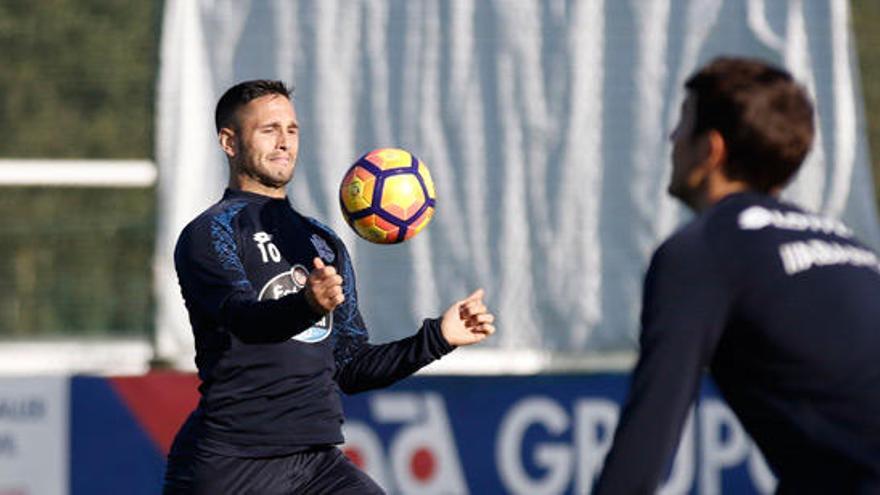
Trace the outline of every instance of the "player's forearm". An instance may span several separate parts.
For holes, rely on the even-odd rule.
[[[363,345],[349,362],[337,372],[337,381],[342,391],[350,394],[385,387],[414,373],[424,366],[455,349],[446,342],[441,333],[439,319],[426,319],[420,330],[410,337],[380,345]]]
[[[641,340],[642,352],[633,374],[628,397],[622,411],[613,442],[595,492],[602,494],[654,493],[667,466],[672,461],[682,428],[700,384],[706,359],[703,349],[698,346],[701,325],[689,323],[680,318],[668,319],[664,313],[654,321],[648,321]],[[697,345],[687,345],[688,341]]]
[[[323,317],[309,306],[302,292],[294,294],[290,294],[279,299],[258,301],[244,293],[231,295],[223,304],[220,314],[222,325],[244,342],[255,343],[281,342],[309,328]]]
[[[655,415],[643,409],[638,411],[625,410],[615,436],[613,447],[606,458],[603,470],[594,491],[595,495],[603,495],[654,493],[657,489],[665,468],[671,460],[677,440],[679,429],[676,425],[665,422],[662,414]]]

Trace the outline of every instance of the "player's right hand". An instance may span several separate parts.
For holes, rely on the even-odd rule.
[[[342,285],[343,280],[334,267],[325,265],[320,257],[315,257],[313,261],[314,267],[307,279],[305,287],[305,296],[312,309],[322,314],[327,314],[341,304],[345,300]]]
[[[471,345],[482,341],[495,332],[494,322],[495,318],[483,302],[484,289],[478,289],[466,298],[453,304],[444,314],[441,319],[441,332],[443,336],[450,345],[457,346]]]

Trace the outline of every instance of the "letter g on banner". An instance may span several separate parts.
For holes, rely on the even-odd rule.
[[[562,493],[571,480],[573,465],[572,447],[559,443],[539,443],[534,450],[534,461],[537,466],[547,471],[541,478],[532,477],[523,466],[522,447],[524,436],[529,427],[536,424],[543,426],[548,433],[557,436],[569,429],[569,416],[559,404],[551,399],[543,397],[530,397],[519,402],[504,419],[500,427],[496,450],[496,461],[501,479],[505,486],[511,493],[537,495]]]

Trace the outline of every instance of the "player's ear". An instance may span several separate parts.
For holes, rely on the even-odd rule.
[[[227,126],[220,129],[218,136],[220,146],[224,153],[230,158],[234,158],[237,154],[238,145],[236,132]]]
[[[727,157],[726,144],[723,136],[716,129],[710,129],[707,133],[706,139],[708,147],[706,161],[710,164],[711,168],[717,168],[722,167],[725,162]]]

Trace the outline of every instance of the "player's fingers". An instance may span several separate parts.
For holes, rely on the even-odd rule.
[[[310,273],[309,278],[313,280],[315,283],[326,284],[324,283],[337,284],[341,284],[342,279],[337,273],[334,267],[330,266],[325,266],[325,267],[318,269],[317,268]]]
[[[490,313],[482,313],[484,314],[475,315],[471,317],[468,321],[470,325],[477,326],[480,324],[487,323],[493,323],[495,319],[494,315]]]
[[[491,324],[481,324],[479,328],[475,331],[478,333],[481,333],[487,336],[492,335],[496,330],[495,326]]]
[[[341,291],[339,292],[325,292],[319,297],[320,304],[325,310],[330,311],[332,310],[344,302],[345,298]]]
[[[475,315],[485,313],[487,312],[487,307],[480,301],[469,301],[462,305],[460,309],[461,315],[466,318]]]
[[[471,333],[477,335],[482,335],[487,336],[493,334],[495,331],[495,326],[491,323],[487,322],[485,323],[481,323],[477,325],[467,328]]]
[[[337,295],[342,294],[342,289],[340,285],[334,285],[324,281],[323,283],[317,284],[315,288],[315,292],[318,293],[323,300],[328,301],[335,297]]]
[[[331,278],[337,275],[335,267],[331,266],[325,266],[321,268],[314,270],[313,273],[322,278],[327,279]]]
[[[313,260],[314,267],[319,270],[325,267],[326,266],[323,261],[320,257],[315,257]]]
[[[475,300],[479,301],[483,296],[484,292],[482,288],[476,290],[463,299],[456,302],[456,304],[459,308],[459,311],[461,311],[461,307],[466,304],[470,302]]]
[[[315,310],[325,313],[329,312],[344,301],[344,297],[341,288],[337,288],[335,291],[326,287],[316,286],[318,287],[306,287],[306,296],[311,302]]]
[[[478,327],[483,324],[490,324],[494,322],[494,315],[488,314],[484,314],[471,317],[466,320],[466,326],[470,329],[474,329]]]
[[[320,274],[315,276],[314,283],[315,285],[323,288],[328,289],[336,287],[341,287],[343,281],[341,276],[336,274],[330,275],[324,274]]]
[[[484,296],[484,290],[481,288],[476,289],[476,290],[466,297],[464,301],[468,301],[479,300]]]
[[[340,285],[336,285],[334,286],[327,286],[323,287],[322,295],[327,304],[334,307],[340,304],[344,301],[344,294]]]

